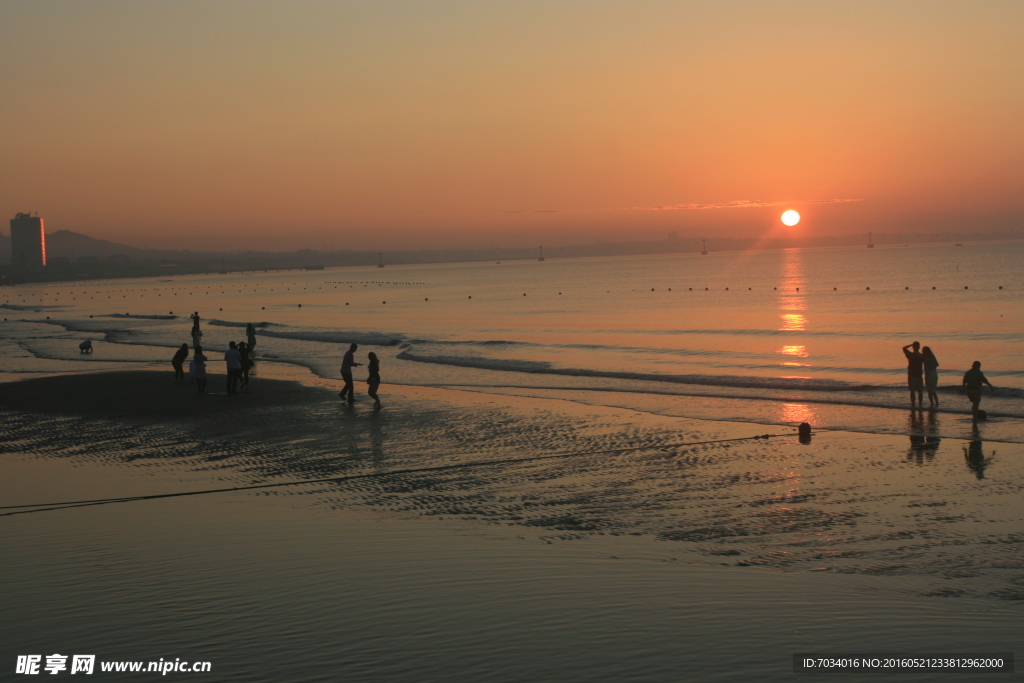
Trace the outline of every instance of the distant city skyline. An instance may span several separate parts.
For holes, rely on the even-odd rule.
[[[890,232],[1012,231],[1024,227],[1024,42],[1024,4],[940,1],[891,4],[860,2],[525,2],[507,5],[440,0],[434,3],[246,2],[138,4],[58,1],[0,4],[0,86],[7,95],[0,107],[0,209],[11,216],[28,208],[46,217],[47,226],[141,247],[189,249],[404,249],[575,244],[685,236],[768,238]],[[802,222],[789,229],[778,220],[784,209],[799,210]]]

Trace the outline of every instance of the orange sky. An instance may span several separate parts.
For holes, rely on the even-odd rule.
[[[114,2],[73,0],[0,3],[0,211],[39,211],[49,230],[68,229],[136,245],[192,248],[368,248],[554,244],[663,237],[669,229],[684,235],[758,235],[773,228],[785,207],[801,210],[805,233],[1021,229],[1024,219],[1024,2],[727,2],[478,1],[364,2]]]

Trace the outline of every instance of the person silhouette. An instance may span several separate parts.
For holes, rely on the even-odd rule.
[[[929,346],[925,346],[921,349],[924,371],[925,383],[931,408],[936,408],[939,404],[937,393],[938,371],[939,363],[933,352]]]
[[[369,375],[367,380],[368,384],[368,395],[374,399],[374,408],[382,408],[377,392],[377,390],[381,382],[379,371],[379,361],[377,356],[373,351],[368,354],[369,361],[368,366]]]
[[[184,383],[184,377],[183,364],[189,353],[189,349],[187,344],[183,344],[175,353],[171,361],[172,366],[175,372],[175,383]]]
[[[194,348],[193,363],[193,367],[195,375],[195,379],[198,390],[200,394],[206,394],[207,376],[205,365],[207,358],[204,354],[201,345]]]
[[[974,361],[972,365],[972,369],[967,371],[964,375],[962,382],[962,387],[972,404],[972,415],[975,420],[979,418],[982,384],[987,384],[990,388],[994,388],[981,371],[981,361]]]
[[[251,358],[252,349],[244,342],[238,342],[237,349],[241,358],[241,385],[247,392],[249,381],[249,372],[255,363]]]
[[[354,403],[354,390],[352,372],[352,368],[361,364],[354,362],[354,352],[358,349],[358,344],[352,343],[349,349],[344,355],[340,371],[345,384],[341,392],[339,392],[339,396],[343,399],[347,398],[349,403]]]
[[[250,354],[253,353],[256,345],[256,332],[254,326],[250,323],[248,323],[246,329],[247,344]]]
[[[908,385],[910,393],[911,404],[912,410],[915,405],[915,391],[917,395],[917,402],[923,409],[923,367],[924,359],[920,351],[920,343],[916,341],[903,347],[903,352],[908,361]],[[907,350],[912,348],[912,352]]]
[[[237,388],[242,372],[242,361],[240,352],[237,350],[235,341],[229,342],[229,348],[223,357],[226,363],[227,377],[226,389],[228,394],[238,394]]]

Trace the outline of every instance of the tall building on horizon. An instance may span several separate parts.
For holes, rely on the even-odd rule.
[[[27,270],[41,268],[46,266],[46,250],[44,226],[44,222],[42,218],[25,213],[17,213],[15,217],[10,220],[11,256],[11,268]]]

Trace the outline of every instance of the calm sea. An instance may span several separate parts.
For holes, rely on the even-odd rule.
[[[569,392],[574,400],[658,409],[664,396],[678,415],[784,423],[807,421],[821,427],[902,429],[904,417],[890,425],[870,409],[908,408],[902,346],[916,340],[932,348],[940,362],[940,415],[963,415],[967,402],[958,392],[963,372],[977,359],[996,388],[982,400],[991,417],[1015,421],[1024,417],[1024,270],[1024,242],[822,249],[492,262],[327,269],[322,271],[256,272],[8,287],[0,291],[3,313],[1,370],[10,380],[27,373],[72,372],[166,362],[177,345],[189,341],[190,313],[198,311],[203,321],[204,347],[219,352],[251,322],[258,327],[257,358],[307,367],[321,377],[336,378],[344,346],[353,341],[380,356],[384,383],[469,387],[514,393]],[[77,343],[90,337],[98,348],[92,356],[79,356]]]

